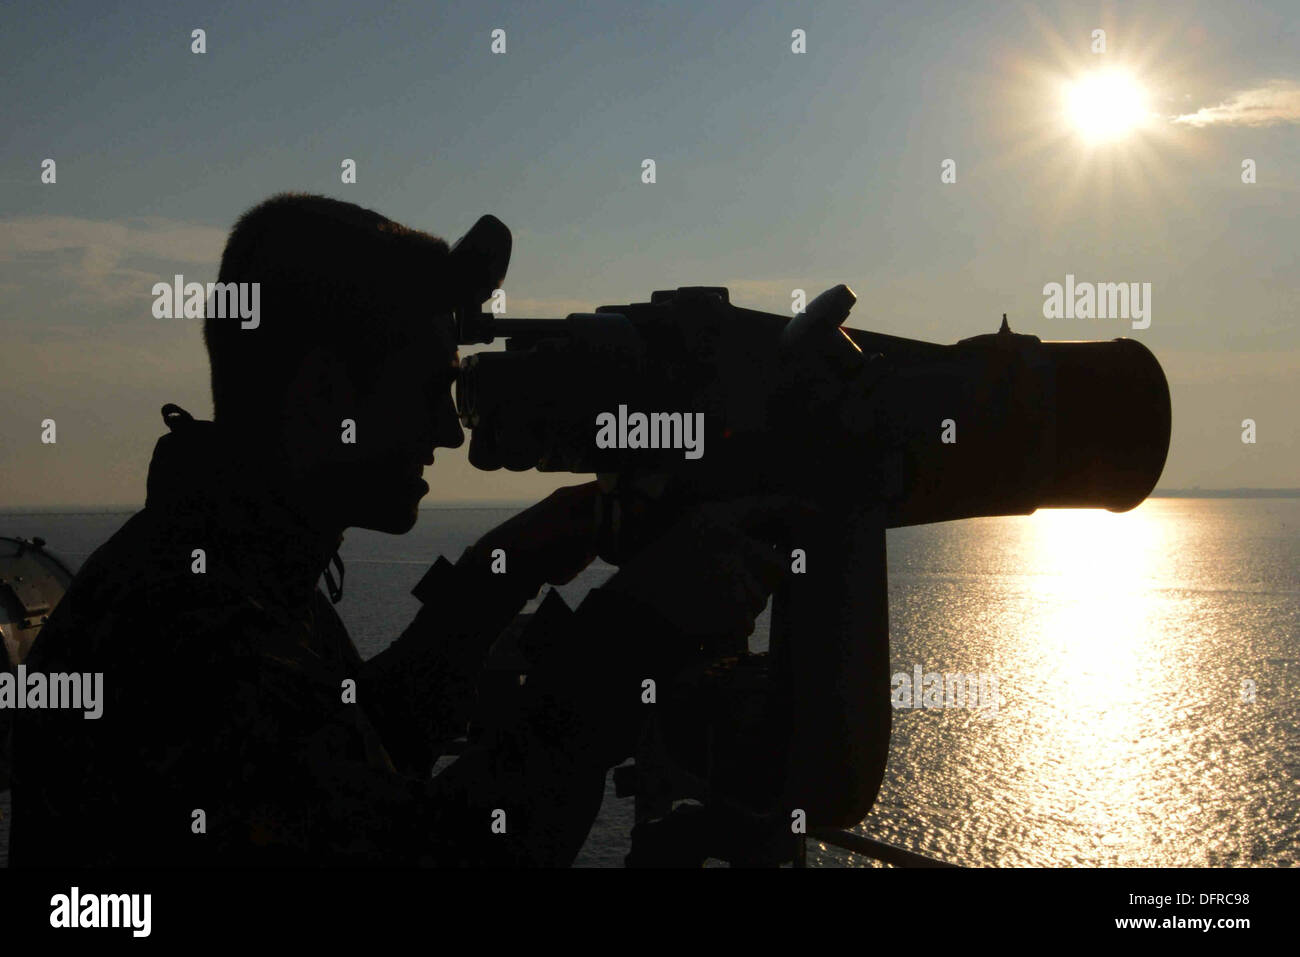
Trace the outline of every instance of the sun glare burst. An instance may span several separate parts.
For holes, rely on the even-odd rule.
[[[1089,143],[1102,143],[1122,139],[1143,125],[1150,114],[1147,92],[1131,74],[1118,70],[1102,70],[1077,78],[1065,87],[1065,106],[1068,119],[1077,132]]]

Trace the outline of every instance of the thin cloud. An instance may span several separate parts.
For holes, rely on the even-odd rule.
[[[226,236],[224,229],[157,218],[140,218],[118,223],[65,216],[14,217],[0,221],[0,266],[8,266],[5,282],[28,288],[48,302],[51,288],[62,289],[74,302],[97,301],[109,306],[147,300],[152,283],[169,278],[146,266],[149,261],[204,266],[203,272],[215,274]]]
[[[1202,108],[1194,113],[1177,116],[1173,122],[1198,127],[1218,125],[1259,127],[1300,123],[1300,85],[1287,81],[1276,81],[1263,86],[1235,93],[1230,99],[1216,106]]]
[[[198,263],[215,266],[220,256],[226,235],[225,229],[154,218],[135,219],[125,222],[102,221],[63,216],[40,216],[0,220],[0,258],[10,259],[19,254],[77,250],[95,250],[96,258],[141,255],[177,262]]]

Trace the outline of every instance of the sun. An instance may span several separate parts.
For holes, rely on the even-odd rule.
[[[1103,143],[1123,139],[1143,125],[1151,114],[1146,89],[1129,73],[1115,68],[1092,72],[1077,78],[1067,84],[1064,90],[1065,109],[1068,120],[1082,138],[1091,143]]]
[[[1081,212],[1094,217],[1098,227],[1117,234],[1137,211],[1158,224],[1164,238],[1172,240],[1175,220],[1170,210],[1195,216],[1196,200],[1170,173],[1169,164],[1190,155],[1204,155],[1207,143],[1190,126],[1169,122],[1187,109],[1184,89],[1193,88],[1206,65],[1184,42],[1185,25],[1165,17],[1161,27],[1134,21],[1121,33],[1125,42],[1102,53],[1092,50],[1086,23],[1063,30],[1059,24],[1025,6],[1038,33],[1037,42],[1018,51],[1010,48],[998,64],[1003,73],[996,131],[1002,149],[992,162],[1001,174],[1023,179],[1027,190],[1051,200],[1042,203],[1046,223],[1054,235],[1068,236]]]

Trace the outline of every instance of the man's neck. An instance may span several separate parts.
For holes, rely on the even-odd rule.
[[[228,429],[220,429],[233,466],[232,473],[240,477],[237,487],[231,490],[240,498],[255,504],[255,510],[261,521],[271,527],[264,530],[283,539],[286,572],[294,577],[305,576],[313,586],[340,545],[347,524],[338,517],[335,497],[317,469],[298,466],[287,460],[283,448],[269,443],[250,442],[243,436],[231,443]]]

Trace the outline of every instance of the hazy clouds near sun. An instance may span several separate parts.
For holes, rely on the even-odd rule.
[[[1173,121],[1199,127],[1217,124],[1251,126],[1267,126],[1281,124],[1300,124],[1300,86],[1290,81],[1280,80],[1263,86],[1235,93],[1227,100],[1215,106],[1202,108],[1193,113],[1178,116]]]

